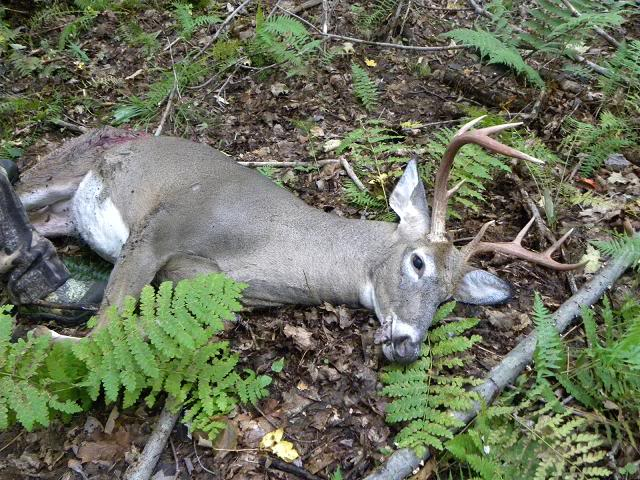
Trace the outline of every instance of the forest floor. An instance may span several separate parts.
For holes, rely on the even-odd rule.
[[[514,121],[522,120],[553,150],[563,138],[563,121],[569,116],[592,120],[600,106],[595,82],[582,83],[564,75],[555,62],[545,66],[547,90],[544,95],[499,67],[482,67],[476,54],[466,50],[420,52],[353,43],[354,52],[327,65],[314,61],[307,75],[289,77],[279,69],[234,68],[204,86],[184,89],[176,95],[162,132],[208,144],[244,161],[313,161],[334,157],[321,148],[329,140],[342,138],[369,119],[376,119],[412,144],[445,126],[457,127],[474,112],[486,111]],[[178,478],[254,479],[299,477],[264,466],[265,455],[256,448],[264,433],[283,426],[287,438],[294,443],[306,471],[325,479],[339,466],[347,479],[361,478],[392,451],[394,430],[384,422],[385,400],[379,393],[378,373],[385,362],[372,337],[378,325],[373,313],[328,304],[315,307],[296,307],[244,312],[225,334],[248,368],[274,377],[270,396],[255,407],[239,407],[232,416],[226,433],[214,447],[188,437],[184,427],[177,427],[159,463],[157,479],[172,478],[178,466]],[[176,23],[168,5],[150,1],[148,7],[129,12],[101,12],[76,40],[88,62],[67,55],[47,59],[37,50],[30,54],[57,68],[45,74],[20,75],[8,62],[0,65],[0,91],[3,96],[25,96],[61,106],[58,117],[69,125],[50,123],[48,116],[12,119],[11,145],[22,152],[17,161],[21,171],[28,168],[80,130],[113,123],[112,113],[127,95],[143,96],[159,72],[206,43],[217,27],[199,29],[189,41],[181,40],[166,48],[176,37]],[[129,461],[142,449],[159,411],[140,408],[122,411],[99,403],[89,413],[29,434],[17,427],[0,434],[0,478],[101,479],[121,478]],[[582,285],[591,275],[579,272],[567,274],[495,255],[485,255],[474,263],[512,283],[515,297],[506,305],[492,308],[459,306],[456,315],[481,318],[474,332],[484,338],[472,351],[465,371],[481,377],[532,330],[531,311],[533,295],[537,290],[552,311],[572,295],[570,283]],[[558,214],[555,234],[576,228],[563,250],[567,261],[579,261],[590,240],[607,238],[610,230],[620,231],[626,218],[639,230],[640,224],[633,202],[640,196],[640,166],[637,149],[626,157],[633,163],[620,171],[603,168],[587,183],[575,175],[562,180],[587,191],[593,188],[614,201],[607,207],[565,206]],[[463,211],[462,220],[450,220],[449,229],[455,238],[470,237],[486,220],[498,220],[487,236],[492,240],[511,239],[532,215],[514,176],[537,203],[541,198],[532,179],[514,172],[490,179],[480,211]],[[325,211],[356,219],[369,213],[349,203],[341,191],[347,176],[338,163],[318,168],[277,168],[269,173],[306,202]],[[381,31],[375,39],[418,45],[447,44],[435,36],[457,26],[471,26],[478,16],[465,2],[427,2],[407,17],[403,31]],[[350,86],[352,60],[364,64],[365,59],[376,62],[366,70],[378,83],[380,106],[369,115],[357,101]],[[145,32],[158,32],[159,47],[152,54],[123,40],[121,27],[125,22],[138,24]],[[352,10],[342,1],[330,15],[330,32],[359,37]],[[12,27],[29,24],[35,5],[26,1],[8,1],[5,18]],[[73,18],[63,17],[30,32],[34,44],[46,40],[55,45],[62,25]],[[255,26],[255,7],[235,18],[228,35],[245,39]],[[90,255],[75,239],[55,243],[64,255]],[[316,25],[321,25],[321,5],[298,11],[299,15]],[[633,278],[627,275],[610,292],[620,298],[634,288]],[[534,228],[526,243],[531,249],[544,249],[548,245]],[[136,126],[153,133],[160,122],[164,103],[149,124]],[[83,334],[83,329],[62,328],[51,322],[50,328],[68,334]],[[274,361],[284,356],[285,364],[280,374],[269,371]],[[418,122],[423,126],[413,130],[400,127],[403,122]],[[279,2],[285,8],[294,8],[303,2]],[[30,327],[34,322],[24,317],[20,322]],[[339,39],[325,45],[342,45]]]

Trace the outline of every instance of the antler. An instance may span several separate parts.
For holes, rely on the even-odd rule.
[[[476,130],[470,130],[473,126],[486,117],[482,116],[462,126],[448,146],[445,152],[437,173],[435,181],[431,227],[429,235],[429,239],[434,242],[446,242],[445,227],[447,199],[461,186],[461,182],[451,190],[447,190],[447,184],[455,156],[462,146],[471,143],[479,145],[493,152],[536,163],[545,163],[540,160],[501,143],[490,137],[494,133],[521,125],[521,122],[494,126]]]
[[[536,252],[528,250],[521,245],[523,239],[534,222],[535,216],[524,227],[511,242],[484,242],[480,241],[488,227],[492,225],[495,221],[491,221],[484,224],[474,239],[462,248],[462,252],[465,263],[471,257],[477,254],[485,252],[498,252],[507,255],[523,259],[555,270],[566,271],[576,269],[584,266],[586,262],[575,264],[566,264],[560,263],[552,259],[551,255],[561,246],[573,231],[573,228],[566,232],[563,236],[547,249],[543,252]]]

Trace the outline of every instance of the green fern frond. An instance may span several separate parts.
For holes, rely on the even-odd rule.
[[[386,411],[386,422],[391,423],[401,423],[408,422],[396,436],[395,442],[398,447],[414,448],[419,455],[428,447],[443,449],[443,440],[453,438],[452,429],[462,426],[462,422],[449,414],[448,410],[465,410],[471,407],[478,396],[465,388],[477,383],[474,379],[452,375],[446,366],[451,358],[458,358],[481,338],[477,336],[465,337],[465,332],[477,323],[478,319],[465,319],[460,322],[443,323],[443,318],[455,307],[455,301],[441,307],[435,317],[434,323],[438,326],[430,332],[417,361],[407,366],[392,365],[383,369],[380,378],[384,386],[381,393],[393,399],[388,405]]]
[[[367,111],[371,111],[375,109],[379,101],[378,91],[376,85],[370,78],[367,72],[362,67],[355,63],[351,63],[352,78],[354,95],[360,101]]]
[[[179,32],[180,36],[186,40],[188,40],[192,37],[196,30],[205,26],[213,25],[222,22],[222,19],[216,15],[193,15],[193,6],[189,3],[174,2],[172,4],[174,8],[174,15],[180,27]]]
[[[474,30],[462,28],[464,29],[456,29],[448,32],[444,35],[453,39],[463,45],[473,47],[479,50],[482,57],[488,57],[488,64],[502,64],[514,70],[515,72],[524,76],[536,86],[540,87],[544,87],[544,82],[538,73],[523,60],[517,49],[504,43],[492,33],[484,30]]]
[[[398,5],[398,0],[375,0],[369,3],[366,8],[362,8],[356,9],[356,24],[359,29],[365,33],[372,34],[386,22],[388,18],[392,16]]]
[[[175,409],[183,405],[192,428],[204,431],[213,438],[225,425],[218,418],[232,410],[238,401],[254,404],[266,395],[271,378],[246,369],[243,374],[235,372],[240,356],[231,352],[227,341],[213,341],[214,336],[223,330],[223,321],[232,320],[241,306],[239,299],[245,285],[237,283],[220,273],[177,282],[175,288],[167,281],[156,290],[149,286],[143,289],[139,302],[128,296],[118,311],[114,307],[107,311],[108,325],[90,336],[72,344],[51,344],[48,337],[28,337],[11,344],[12,319],[8,314],[9,306],[0,307],[0,431],[16,420],[27,429],[48,425],[52,412],[71,414],[86,408],[103,392],[106,402],[114,402],[121,398],[125,408],[134,405],[146,391],[145,401],[151,406],[160,393],[170,394]]]
[[[310,56],[320,48],[320,41],[312,38],[304,25],[296,19],[281,15],[274,15],[267,19],[257,18],[255,37],[245,47],[254,64],[258,66],[267,65],[271,63],[281,64],[286,70],[288,76],[302,75],[307,72],[307,64]]]

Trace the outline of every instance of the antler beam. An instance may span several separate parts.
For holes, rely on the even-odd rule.
[[[493,221],[485,223],[474,239],[462,249],[465,262],[471,257],[480,253],[491,252],[495,252],[518,258],[550,268],[555,270],[564,271],[573,270],[584,266],[586,262],[574,264],[566,264],[558,262],[552,258],[552,254],[562,245],[573,231],[573,228],[566,232],[563,236],[547,249],[543,252],[535,252],[525,248],[520,244],[534,222],[535,218],[532,218],[518,234],[515,239],[509,242],[482,242],[481,239],[488,227],[494,223]]]
[[[445,152],[436,176],[434,192],[432,218],[429,239],[434,242],[446,242],[446,229],[445,225],[447,204],[448,198],[461,186],[461,182],[450,190],[446,188],[455,157],[461,147],[467,144],[476,144],[496,153],[541,164],[545,162],[533,157],[501,143],[489,136],[492,134],[521,125],[521,122],[494,126],[472,131],[472,127],[486,117],[482,116],[464,125],[456,134],[448,146]]]

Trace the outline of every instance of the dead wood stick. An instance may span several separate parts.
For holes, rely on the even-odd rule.
[[[49,120],[49,122],[60,127],[79,133],[85,133],[90,130],[88,128],[81,125],[77,125],[63,120],[54,118]]]
[[[611,72],[607,69],[587,59],[583,56],[574,52],[572,56],[577,62],[586,66],[597,73],[604,76],[609,76]],[[477,14],[489,19],[494,19],[493,15],[474,0],[468,0]],[[515,25],[509,25],[516,32],[520,34],[527,34],[527,32],[522,28]]]
[[[619,48],[621,43],[618,41],[600,27],[594,25],[593,29],[596,33],[608,42],[614,47]],[[569,0],[562,0],[562,2],[571,12],[575,17],[581,17],[582,15],[573,5]]]
[[[162,116],[159,124],[153,136],[160,136],[165,124],[172,106],[173,98],[177,90],[177,85],[174,85],[167,100],[167,103]]]
[[[267,469],[271,468],[279,470],[286,473],[290,473],[296,476],[305,480],[323,480],[322,478],[310,473],[302,468],[292,464],[289,464],[279,460],[270,458],[260,460],[261,465],[262,465]]]
[[[312,23],[290,11],[278,5],[278,8],[287,14],[296,18],[313,30],[313,34],[325,37],[325,38],[346,41],[363,44],[372,45],[384,48],[392,48],[404,50],[408,50],[422,52],[444,51],[466,49],[471,48],[466,46],[425,46],[405,45],[393,43],[371,41],[353,37],[328,33],[324,33]]]
[[[181,412],[172,413],[166,402],[154,427],[152,433],[136,463],[132,465],[125,475],[125,480],[148,480],[151,476],[156,465],[166,445],[170,435]]]
[[[308,9],[312,8],[321,4],[323,4],[323,0],[308,0],[302,4],[291,9],[292,12],[296,14]]]
[[[559,331],[563,332],[580,313],[582,308],[596,303],[602,296],[630,266],[633,260],[630,254],[613,259],[574,295],[560,306],[552,316]],[[505,387],[513,382],[527,365],[532,361],[536,343],[536,333],[531,333],[504,357],[502,361],[490,371],[483,383],[474,389],[486,404],[490,404]],[[418,469],[431,457],[428,451],[424,457],[419,458],[412,449],[400,449],[393,453],[385,464],[365,478],[365,480],[401,480],[411,475],[414,470]],[[473,408],[465,412],[450,412],[451,415],[467,424],[477,415],[481,408],[481,402],[476,402]]]
[[[246,6],[254,0],[246,0],[241,4],[227,16],[223,22],[218,28],[215,33],[199,51],[194,55],[193,60],[199,58],[218,38],[229,24]]]
[[[328,164],[341,163],[341,159],[324,159],[326,160],[308,161],[242,161],[236,162],[239,164],[244,166],[253,167],[288,167],[305,166],[309,167],[318,166],[323,166]]]
[[[340,161],[345,171],[350,178],[361,191],[368,192],[368,190],[366,187],[357,176],[355,172],[349,163],[343,156]]]
[[[96,313],[99,309],[98,305],[84,304],[70,304],[51,302],[44,300],[34,300],[33,302],[26,304],[21,305],[27,307],[31,306],[35,306],[43,308],[52,309],[64,310],[77,311]]]

